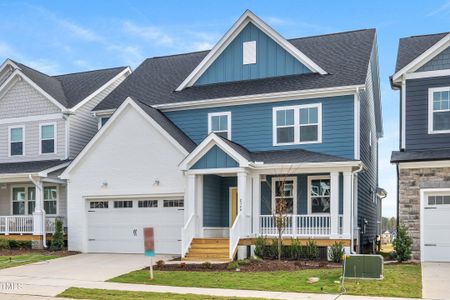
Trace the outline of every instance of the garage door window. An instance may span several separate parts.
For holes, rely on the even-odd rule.
[[[138,207],[141,208],[157,208],[158,206],[158,200],[141,200],[139,201],[138,202]]]
[[[429,196],[428,199],[428,205],[449,205],[450,203],[450,196]]]
[[[114,201],[114,208],[132,208],[133,206],[133,201]]]
[[[93,209],[101,209],[108,208],[108,201],[91,201],[90,204],[90,208]]]
[[[168,208],[171,207],[184,207],[184,200],[164,200],[164,207]]]

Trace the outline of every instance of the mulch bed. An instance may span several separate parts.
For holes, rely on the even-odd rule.
[[[259,272],[282,271],[296,271],[310,269],[339,268],[343,265],[334,263],[317,261],[289,261],[267,260],[263,260],[261,261],[252,261],[248,264],[244,265],[240,265],[239,270],[242,272]],[[228,269],[228,263],[195,264],[181,263],[177,264],[167,264],[160,266],[155,266],[154,269],[161,271],[185,271],[208,272],[224,271],[235,272],[235,269]]]
[[[13,256],[31,254],[53,255],[62,257],[64,256],[68,256],[76,254],[80,253],[79,252],[69,251],[66,250],[58,251],[40,250],[30,249],[23,248],[25,249],[2,249],[0,252],[0,256]]]

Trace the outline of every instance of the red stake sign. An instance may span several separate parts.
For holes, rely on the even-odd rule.
[[[145,253],[144,251],[145,256],[149,256],[151,258],[150,267],[150,279],[153,280],[153,258],[155,255],[155,249],[154,234],[154,230],[152,227],[148,227],[143,229],[144,237],[144,247]]]

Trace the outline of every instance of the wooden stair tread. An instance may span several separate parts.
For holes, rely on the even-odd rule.
[[[191,244],[188,252],[183,260],[198,261],[225,261],[230,261],[229,256],[229,238],[194,238]]]

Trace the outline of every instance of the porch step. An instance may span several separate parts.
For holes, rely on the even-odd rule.
[[[192,242],[189,250],[184,260],[191,261],[229,261],[229,238],[194,238]]]

